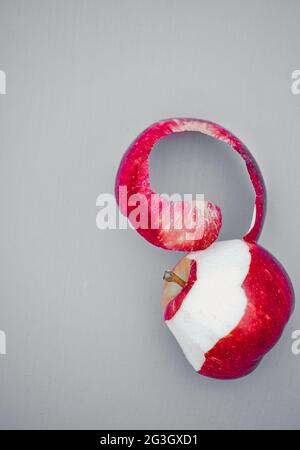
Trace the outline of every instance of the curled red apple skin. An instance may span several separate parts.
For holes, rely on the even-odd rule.
[[[244,160],[256,194],[254,218],[252,225],[244,239],[250,241],[254,241],[258,238],[263,224],[265,209],[265,190],[263,180],[259,169],[250,152],[240,140],[230,132],[219,125],[208,121],[196,119],[167,119],[152,125],[139,135],[126,152],[120,164],[115,183],[115,194],[121,213],[127,216],[139,234],[152,244],[165,249],[190,252],[207,248],[217,239],[222,223],[222,215],[219,207],[207,200],[201,210],[191,202],[173,202],[160,197],[158,203],[152,204],[151,199],[155,193],[150,187],[149,174],[149,155],[155,143],[163,137],[173,133],[189,131],[199,132],[223,141],[230,145],[233,149],[239,153]],[[160,211],[169,207],[174,208],[187,208],[190,212],[188,219],[179,230],[176,226],[176,221],[173,217],[165,228]],[[146,226],[139,226],[131,219],[137,203],[129,201],[142,195],[147,217]],[[126,195],[122,194],[122,189],[125,185],[127,190]],[[153,216],[154,218],[155,226],[150,226]]]
[[[206,376],[221,379],[231,379],[244,376],[253,371],[263,357],[277,342],[292,312],[294,299],[293,289],[287,274],[279,262],[267,251],[255,243],[248,243],[243,240],[216,242],[208,249],[189,254],[173,269],[188,281],[183,289],[174,288],[173,283],[165,283],[163,298],[164,316],[166,323],[182,348],[187,358],[197,372]]]

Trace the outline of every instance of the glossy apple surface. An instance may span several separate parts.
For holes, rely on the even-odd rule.
[[[138,233],[154,245],[170,250],[184,251],[188,252],[207,248],[211,244],[217,239],[222,223],[222,215],[219,207],[210,201],[204,201],[204,207],[199,208],[191,202],[173,202],[160,197],[158,203],[152,204],[151,199],[155,193],[151,188],[149,178],[149,156],[156,142],[168,134],[190,131],[199,132],[213,137],[226,143],[244,159],[255,193],[255,206],[252,224],[244,240],[254,241],[258,238],[262,228],[265,211],[265,191],[263,179],[257,164],[246,146],[233,134],[221,126],[212,122],[198,119],[167,119],[154,124],[141,133],[130,146],[121,161],[116,178],[115,189],[116,198],[121,212],[129,218]],[[171,220],[167,229],[164,228],[160,210],[167,207],[190,210],[189,218],[179,230],[176,226],[176,220]],[[131,215],[136,207],[136,203],[129,200],[142,195],[145,200],[148,227],[141,227],[132,222]],[[120,195],[120,188],[125,186],[127,190],[126,195]],[[150,226],[153,217],[155,217],[155,226]],[[188,159],[188,150],[183,157]],[[193,218],[198,214],[196,223]]]
[[[164,317],[167,325],[177,340],[188,360],[198,373],[211,377],[223,379],[237,378],[246,375],[254,369],[263,357],[274,345],[280,337],[292,311],[293,305],[293,288],[285,271],[278,261],[259,245],[240,240],[214,242],[207,250],[194,252],[188,255],[174,268],[174,272],[187,282],[183,289],[174,283],[165,283],[163,295],[163,303]]]

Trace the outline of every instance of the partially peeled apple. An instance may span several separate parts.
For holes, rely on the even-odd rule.
[[[293,291],[286,273],[282,267],[271,254],[255,243],[248,243],[243,240],[232,240],[213,243],[208,249],[191,253],[182,259],[172,271],[167,271],[164,276],[163,304],[164,318],[168,327],[175,337],[193,368],[199,373],[211,377],[225,379],[241,377],[252,371],[278,340],[290,316],[293,305]]]
[[[245,145],[229,131],[212,122],[196,119],[169,119],[154,124],[139,135],[126,152],[121,162],[116,179],[116,196],[121,212],[130,219],[130,213],[133,208],[127,197],[118,197],[120,186],[126,186],[129,195],[144,194],[149,219],[155,212],[158,216],[157,228],[136,229],[138,233],[152,244],[165,249],[189,252],[171,271],[166,271],[162,302],[165,322],[177,340],[189,362],[198,373],[215,378],[223,379],[238,378],[251,372],[278,340],[292,312],[294,296],[292,285],[286,272],[277,260],[256,242],[261,232],[265,216],[266,196],[263,179],[257,163]],[[222,225],[222,217],[220,208],[209,201],[205,202],[204,212],[201,225],[202,233],[200,237],[197,225],[188,224],[190,238],[186,240],[186,229],[177,229],[172,222],[167,230],[162,226],[158,210],[154,211],[150,200],[152,193],[149,178],[149,155],[155,143],[165,135],[185,131],[195,131],[214,137],[227,143],[244,159],[255,193],[255,205],[252,223],[249,230],[243,238],[229,241],[216,241]],[[192,213],[194,205],[188,205]],[[161,199],[161,207],[166,200]]]

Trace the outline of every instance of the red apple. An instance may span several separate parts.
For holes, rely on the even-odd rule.
[[[122,159],[116,179],[116,196],[121,211],[133,224],[141,235],[154,245],[167,249],[192,252],[181,260],[174,270],[166,272],[163,299],[164,319],[182,348],[187,358],[197,372],[207,376],[224,379],[235,378],[246,375],[254,369],[267,351],[277,342],[292,312],[294,295],[292,285],[284,269],[274,257],[256,243],[262,228],[265,214],[266,196],[262,175],[252,155],[240,140],[222,127],[209,121],[194,119],[172,119],[159,122],[149,127],[134,141]],[[188,223],[178,229],[176,219],[171,220],[166,230],[160,213],[164,206],[181,207],[182,203],[169,202],[159,196],[159,203],[153,205],[151,200],[154,192],[150,189],[148,159],[154,144],[161,138],[169,134],[183,131],[197,131],[224,141],[240,154],[244,160],[255,192],[255,205],[252,223],[248,232],[243,238],[230,241],[216,242],[222,223],[222,218],[220,208],[208,200],[198,217],[198,205],[191,202],[186,205],[190,214]],[[137,227],[131,215],[136,206],[131,198],[142,195],[149,226],[154,215],[156,226]],[[119,196],[120,188],[126,186],[127,194]],[[194,215],[200,220],[194,221]]]
[[[225,379],[236,378],[246,375],[256,367],[266,352],[270,350],[279,338],[293,309],[293,289],[289,279],[283,268],[273,256],[255,243],[248,243],[243,240],[217,241],[207,249],[189,254],[181,260],[172,272],[166,272],[163,296],[163,309],[166,323],[182,348],[188,360],[198,373],[211,377]]]

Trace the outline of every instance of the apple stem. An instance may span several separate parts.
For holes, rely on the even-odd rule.
[[[175,273],[172,271],[166,270],[164,273],[163,279],[168,282],[174,282],[178,284],[179,286],[183,287],[186,285],[186,281],[185,281]]]

